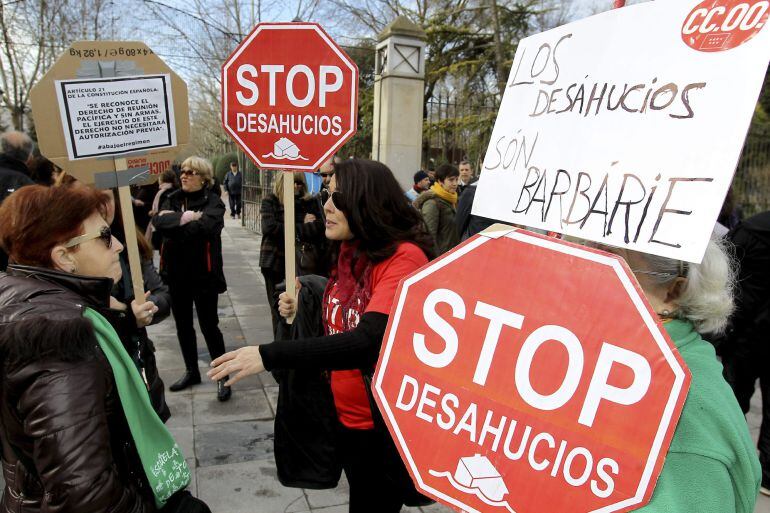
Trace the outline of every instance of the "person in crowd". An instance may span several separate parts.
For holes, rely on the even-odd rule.
[[[326,235],[334,244],[337,260],[323,295],[323,320],[326,336],[247,347],[227,354],[213,362],[209,375],[213,380],[229,375],[232,383],[263,370],[300,369],[320,369],[330,371],[330,384],[335,411],[328,412],[338,425],[334,446],[350,485],[350,513],[398,512],[406,501],[407,491],[394,483],[402,482],[387,473],[384,461],[389,455],[396,457],[401,475],[407,475],[377,410],[371,408],[372,398],[364,378],[370,378],[377,360],[397,287],[401,279],[427,263],[433,255],[433,242],[416,210],[411,207],[391,171],[381,163],[353,158],[336,165],[330,185],[330,198],[326,204]],[[295,313],[296,301],[283,293],[279,304],[281,316],[289,316]],[[410,492],[416,493],[407,477]]]
[[[131,186],[131,190],[134,218],[138,230],[145,234],[151,218],[150,213],[153,201],[159,189],[159,183],[152,183],[139,186]]]
[[[127,307],[134,302],[133,282],[126,251],[120,253],[121,279],[116,282],[112,291],[107,318],[116,330],[127,352],[140,372],[150,395],[151,404],[161,420],[165,422],[170,418],[170,412],[165,400],[164,384],[159,374],[155,358],[155,348],[147,333],[146,326],[158,324],[169,316],[171,309],[171,299],[168,286],[163,283],[153,263],[153,248],[141,232],[137,231],[136,235],[141,261],[141,270],[145,295],[145,308],[139,317],[135,316],[132,309]],[[112,229],[112,234],[125,245],[125,234],[117,188],[107,192],[109,201],[105,219]]]
[[[460,241],[454,220],[458,198],[456,193],[459,173],[457,168],[449,164],[443,164],[436,171],[436,181],[430,189],[419,196],[414,202],[414,206],[421,212],[429,231],[435,240],[438,254],[442,254],[455,246]]]
[[[420,170],[414,174],[413,179],[414,184],[412,188],[405,193],[410,202],[414,202],[420,194],[426,191],[430,188],[430,178],[426,172]]]
[[[470,237],[484,230],[493,224],[499,222],[493,219],[475,215],[471,213],[478,184],[477,180],[470,183],[465,189],[463,194],[459,196],[454,221],[461,242],[466,240]]]
[[[745,420],[730,388],[722,376],[722,369],[712,345],[704,340],[701,335],[723,330],[733,309],[733,286],[735,272],[722,240],[713,239],[709,243],[701,264],[694,264],[622,249],[608,249],[624,258],[635,275],[647,298],[692,374],[692,382],[661,473],[650,502],[636,511],[646,513],[680,512],[717,513],[753,513],[760,481],[760,467]]]
[[[462,160],[458,166],[459,174],[458,186],[457,190],[458,196],[461,196],[463,192],[470,184],[478,180],[474,175],[470,162],[466,160]]]
[[[35,183],[29,176],[27,165],[32,156],[33,143],[30,137],[22,132],[14,131],[9,131],[0,135],[0,204],[13,192],[21,187]],[[4,250],[0,249],[0,271],[4,271],[8,263],[8,256]]]
[[[759,434],[758,445],[762,474],[761,494],[770,495],[770,348],[767,335],[770,331],[770,210],[749,218],[739,223],[728,235],[728,240],[734,245],[739,266],[736,310],[731,319],[730,326],[717,349],[722,358],[725,379],[732,387],[743,413],[748,413],[758,379],[762,397],[762,421]]]
[[[29,175],[32,180],[39,185],[52,186],[55,184],[57,178],[63,170],[54,164],[49,160],[42,156],[31,157],[29,164]]]
[[[230,211],[231,219],[240,218],[241,212],[242,179],[242,175],[239,171],[237,160],[230,163],[230,168],[223,181],[223,186],[228,195]]]
[[[276,335],[280,318],[278,313],[276,299],[276,286],[285,280],[284,206],[285,199],[283,193],[285,173],[279,172],[273,184],[273,192],[263,199],[260,208],[262,238],[260,249],[259,265],[264,279],[268,302],[270,306],[273,331]],[[320,245],[324,230],[324,222],[317,208],[317,202],[308,194],[304,173],[294,173],[294,199],[295,231],[298,247],[303,243]],[[298,274],[302,274],[302,269],[298,267]],[[322,258],[323,254],[317,254],[318,258]]]
[[[321,166],[318,171],[318,173],[322,180],[321,189],[323,191],[328,191],[329,187],[334,171],[334,164],[340,161],[336,156],[332,156],[325,162]]]
[[[187,475],[170,484],[160,480],[152,469],[162,453],[170,454],[177,445],[146,399],[147,390],[139,374],[105,316],[110,310],[110,293],[114,282],[121,279],[120,253],[124,247],[112,235],[104,216],[108,196],[89,187],[47,187],[33,184],[14,192],[0,207],[0,242],[14,262],[0,278],[0,364],[2,371],[0,410],[0,431],[5,487],[0,504],[1,511],[25,513],[68,512],[152,513],[164,504],[175,512],[185,488],[190,478],[183,455],[175,454],[161,465],[163,472],[170,473],[172,468],[184,469]],[[150,302],[142,300],[127,307],[133,317],[144,322],[156,307]],[[209,511],[191,507],[184,511]]]
[[[0,203],[15,190],[26,185],[31,185],[35,182],[29,176],[28,164],[31,162],[34,145],[32,139],[26,134],[16,131],[9,131],[0,135]]]
[[[170,193],[180,188],[181,184],[176,172],[172,169],[168,169],[161,174],[158,181],[159,185],[159,189],[152,201],[151,208],[149,212],[150,218],[154,217],[160,210],[160,206]],[[162,242],[162,237],[155,229],[152,223],[149,223],[145,232],[145,239],[150,242],[153,249],[160,249]]]
[[[429,177],[430,181],[430,186],[433,186],[436,180],[436,171],[435,162],[433,158],[431,158],[430,160],[429,158],[427,165],[427,169],[426,171]]]
[[[162,238],[161,257],[161,275],[170,288],[172,311],[186,371],[182,377],[170,386],[170,390],[176,392],[200,383],[196,334],[193,325],[193,304],[197,313],[199,324],[212,360],[224,354],[225,346],[223,336],[218,326],[218,296],[227,289],[223,268],[221,234],[224,225],[225,207],[220,197],[211,190],[212,166],[206,159],[194,156],[188,158],[182,163],[181,178],[181,189],[169,193],[160,206],[160,210],[152,219],[153,225]],[[232,392],[223,379],[218,382],[217,398],[221,401],[228,401]]]

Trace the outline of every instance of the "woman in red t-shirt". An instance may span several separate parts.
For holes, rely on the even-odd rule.
[[[327,238],[335,242],[337,258],[323,297],[324,337],[247,347],[228,353],[214,361],[209,376],[215,380],[229,375],[232,384],[247,376],[266,370],[308,368],[331,370],[331,385],[339,426],[339,453],[350,487],[350,513],[399,512],[404,502],[404,492],[384,473],[382,461],[384,439],[375,426],[364,375],[371,375],[377,360],[395,293],[401,279],[425,265],[433,255],[434,244],[418,212],[412,208],[391,171],[382,163],[351,158],[336,165],[329,188],[330,196],[324,207],[326,219],[325,232]],[[285,318],[294,313],[296,302],[283,293],[278,308]]]

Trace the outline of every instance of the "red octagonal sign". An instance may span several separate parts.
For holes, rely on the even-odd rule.
[[[399,288],[374,379],[374,395],[416,486],[428,495],[459,510],[471,512],[528,513],[568,513],[630,511],[649,501],[688,391],[691,374],[649,306],[625,262],[616,256],[519,230],[507,230],[492,236],[479,235],[404,280]]]
[[[265,168],[303,170],[315,170],[355,133],[357,118],[358,68],[317,23],[262,23],[257,26],[228,59],[222,69],[223,127],[259,167]]]

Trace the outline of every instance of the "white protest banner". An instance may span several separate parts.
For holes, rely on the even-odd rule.
[[[168,74],[151,76],[131,76],[127,77],[55,81],[60,114],[65,132],[65,138],[69,159],[74,160],[98,156],[115,155],[144,150],[176,146],[176,133],[170,78]]]
[[[558,232],[602,243],[699,263],[731,181],[768,64],[770,53],[770,29],[765,29],[770,2],[727,0],[659,0],[602,13],[525,39],[519,44],[485,159],[472,214]]]

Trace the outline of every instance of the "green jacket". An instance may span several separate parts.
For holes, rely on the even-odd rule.
[[[722,377],[722,367],[716,358],[713,346],[703,340],[690,323],[676,320],[665,324],[666,329],[692,373],[691,386],[661,473],[649,504],[635,511],[646,513],[753,513],[761,478],[761,469],[746,422],[731,389]]]
[[[433,191],[429,190],[424,192],[415,200],[413,204],[421,213],[430,233],[434,238],[438,256],[451,249],[459,243],[460,239],[454,222],[455,208],[451,203],[439,197]]]

